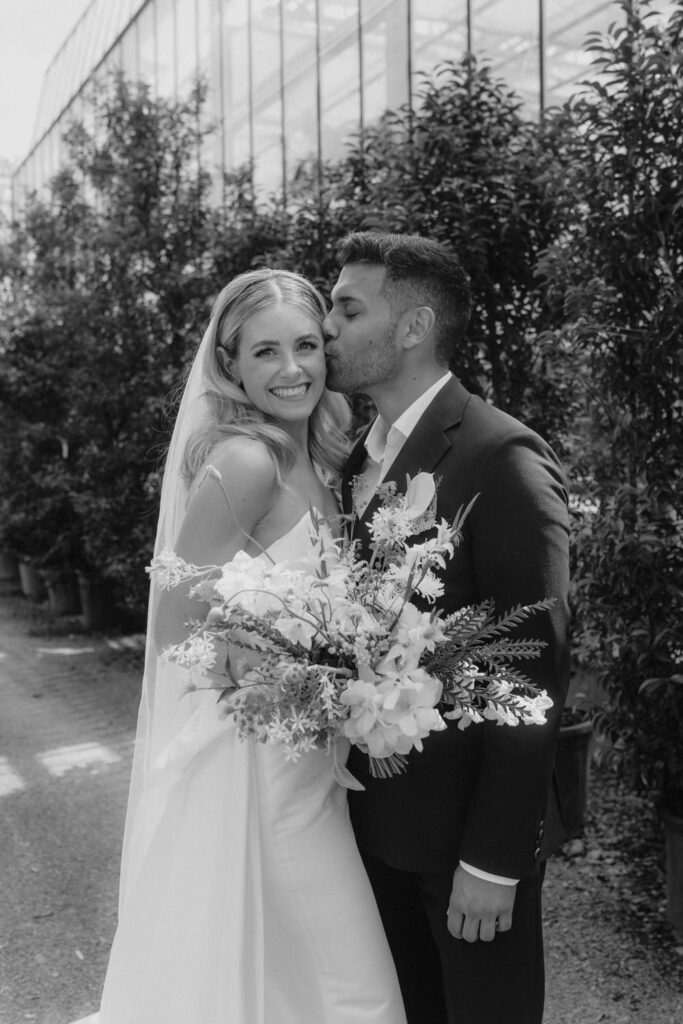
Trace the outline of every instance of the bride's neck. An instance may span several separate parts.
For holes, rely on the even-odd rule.
[[[309,458],[309,427],[308,420],[304,422],[288,423],[280,423],[280,427],[288,434],[293,442],[297,452],[297,458]]]

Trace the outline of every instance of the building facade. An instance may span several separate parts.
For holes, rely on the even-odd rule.
[[[460,59],[468,50],[487,57],[496,73],[522,97],[532,112],[563,102],[587,72],[589,59],[582,46],[589,31],[603,30],[620,15],[612,0],[349,0],[93,0],[56,55],[45,76],[31,150],[12,177],[15,209],[28,191],[42,189],[61,163],[63,134],[72,118],[80,118],[88,85],[116,67],[130,78],[147,80],[155,96],[186,97],[198,72],[209,86],[204,116],[219,127],[207,159],[219,173],[253,159],[256,186],[269,191],[281,189],[300,161],[310,157],[329,159],[340,155],[347,139],[386,110],[407,102],[419,89],[421,72],[430,72],[440,61]]]

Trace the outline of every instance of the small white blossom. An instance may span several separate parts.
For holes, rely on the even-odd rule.
[[[212,638],[206,635],[192,635],[182,643],[166,648],[162,655],[165,660],[171,660],[183,667],[195,669],[202,673],[212,668],[215,663],[216,655]]]
[[[164,548],[152,561],[145,571],[155,579],[160,589],[170,589],[198,572],[197,567],[185,561],[169,548]]]

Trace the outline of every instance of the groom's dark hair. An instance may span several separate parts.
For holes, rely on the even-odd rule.
[[[368,263],[385,267],[385,278],[382,293],[397,314],[409,305],[428,305],[435,313],[436,358],[444,364],[450,364],[469,321],[471,306],[471,294],[468,279],[457,257],[440,243],[417,235],[387,233],[369,231],[350,233],[337,244],[337,256],[340,267],[356,263]]]

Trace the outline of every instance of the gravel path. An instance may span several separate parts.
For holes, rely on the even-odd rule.
[[[140,655],[116,638],[83,634],[76,619],[50,623],[45,613],[20,597],[0,593],[0,717],[6,725],[4,748],[5,794],[0,802],[0,850],[5,872],[0,897],[0,1024],[67,1024],[97,1007],[114,926],[120,837],[140,675]],[[585,838],[571,842],[549,862],[544,889],[547,963],[546,1024],[683,1024],[683,944],[666,925],[661,831],[650,801],[621,790],[613,774],[594,770]],[[45,770],[46,752],[71,751],[71,770]],[[7,784],[14,771],[24,780],[24,788],[15,792]],[[73,757],[83,743],[90,751],[90,761]]]
[[[665,914],[662,832],[650,800],[625,792],[612,772],[592,770],[585,838],[567,843],[562,852],[549,861],[544,891],[547,974],[546,1024],[683,1024],[683,940],[677,938],[667,924]]]

